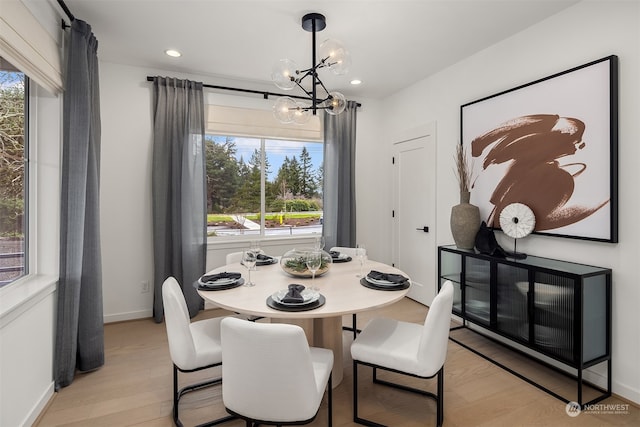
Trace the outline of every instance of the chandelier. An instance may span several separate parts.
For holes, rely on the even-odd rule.
[[[319,49],[320,60],[316,62],[316,33],[323,30],[326,26],[326,21],[324,15],[317,13],[310,13],[302,16],[302,29],[312,33],[312,59],[310,68],[301,70],[294,61],[287,59],[280,60],[273,67],[271,77],[276,86],[284,90],[290,90],[297,87],[306,93],[306,97],[301,96],[297,97],[301,102],[289,96],[279,97],[274,105],[273,110],[275,118],[282,123],[290,123],[303,124],[307,122],[312,114],[316,116],[317,110],[325,110],[328,114],[337,115],[344,111],[346,104],[346,99],[342,93],[335,91],[329,92],[318,76],[318,69],[327,68],[337,75],[346,74],[351,63],[350,54],[338,41],[329,39],[320,44]]]

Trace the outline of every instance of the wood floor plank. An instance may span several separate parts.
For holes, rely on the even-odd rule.
[[[171,395],[172,373],[164,324],[157,324],[150,319],[105,325],[105,366],[96,372],[78,375],[71,385],[59,391],[36,423],[37,427],[108,427],[121,426],[168,427],[173,425],[171,414]],[[640,426],[640,408],[629,404],[626,414],[582,413],[574,418],[567,416],[564,403],[485,360],[453,342],[449,342],[445,373],[445,427],[487,426],[582,426]],[[393,427],[435,426],[435,404],[431,400],[403,391],[372,384],[370,369],[363,367],[359,369],[361,415],[370,416]],[[188,427],[225,414],[218,386],[183,397],[180,416]],[[352,420],[352,377],[349,347],[353,335],[346,331],[343,337],[345,345],[343,382],[334,390],[334,427],[354,427]],[[362,328],[372,317],[383,316],[416,323],[423,323],[427,308],[406,298],[392,306],[358,315],[358,327]],[[492,354],[531,372],[530,364],[500,349],[491,349]],[[540,378],[561,390],[567,388],[564,379],[538,371]],[[218,371],[202,372],[181,376],[181,384],[218,375]],[[201,312],[194,320],[230,314],[220,308]],[[326,401],[324,401],[317,418],[310,426],[326,426]],[[601,403],[627,405],[625,401],[612,396]],[[436,381],[421,383],[421,388],[434,390]],[[238,420],[223,425],[229,427],[243,427],[244,423]],[[342,324],[351,326],[351,316],[344,316]],[[415,385],[417,380],[411,379],[406,383]]]

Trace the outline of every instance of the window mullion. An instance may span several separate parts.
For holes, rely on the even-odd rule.
[[[266,157],[265,142],[265,138],[261,138],[260,156],[261,164],[261,182],[260,186],[261,190],[260,213],[260,237],[265,235],[266,193]]]

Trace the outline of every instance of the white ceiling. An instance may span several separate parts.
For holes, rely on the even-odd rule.
[[[375,1],[353,0],[296,1],[242,0],[64,0],[74,16],[90,24],[99,42],[98,55],[100,60],[209,76],[208,84],[219,84],[216,79],[238,79],[247,81],[245,87],[270,81],[271,68],[277,60],[285,58],[293,59],[303,68],[311,67],[311,34],[301,29],[301,18],[305,13],[318,12],[326,16],[327,28],[318,34],[318,44],[329,37],[342,41],[351,53],[353,66],[346,76],[333,76],[329,71],[321,70],[321,78],[330,90],[341,91],[350,98],[382,98],[429,76],[578,2],[578,0],[393,0]],[[166,56],[163,52],[169,48],[179,49],[183,55],[177,59]],[[364,82],[359,86],[350,86],[349,81],[356,77]],[[274,86],[274,92],[283,92]]]

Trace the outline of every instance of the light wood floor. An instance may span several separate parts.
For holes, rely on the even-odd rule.
[[[172,426],[171,367],[164,324],[156,324],[150,319],[105,325],[106,364],[96,372],[77,375],[73,383],[56,394],[36,424],[40,427],[51,426],[155,426]],[[600,403],[628,405],[624,414],[581,413],[573,419],[566,414],[564,403],[499,368],[455,343],[450,341],[445,369],[445,406],[444,425],[449,427],[476,426],[640,426],[640,409],[614,396]],[[435,426],[435,405],[433,401],[402,391],[371,385],[369,368],[359,368],[361,415],[393,427]],[[186,425],[192,425],[224,415],[219,386],[184,396],[181,405],[181,417]],[[352,382],[351,361],[345,345],[345,379],[334,391],[334,427],[353,426],[352,418]],[[372,316],[386,316],[422,324],[427,308],[409,299],[405,299],[394,305],[374,312],[358,314],[358,323],[361,328]],[[326,401],[316,419],[310,426],[326,426]],[[195,319],[225,314],[222,310],[206,310]],[[544,379],[552,384],[557,379],[559,389],[565,386],[557,374]],[[233,421],[222,425],[232,427],[244,426],[242,421]],[[191,381],[204,377],[199,373],[181,379]],[[433,390],[436,384],[432,381],[425,384],[425,388]],[[344,323],[349,325],[351,316],[345,316]],[[345,341],[350,338],[345,331]]]

